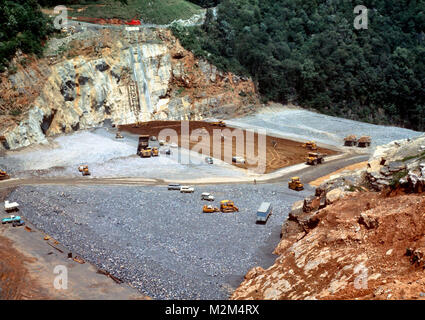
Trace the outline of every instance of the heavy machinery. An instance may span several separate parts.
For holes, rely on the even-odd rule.
[[[211,205],[204,205],[203,208],[203,212],[206,213],[212,213],[221,211],[217,208]]]
[[[211,123],[213,126],[226,127],[226,125],[224,121],[220,120],[218,121],[216,121]]]
[[[10,176],[5,172],[7,171],[0,170],[0,180],[5,180],[10,178]]]
[[[234,202],[230,200],[224,200],[220,202],[220,211],[224,213],[230,212],[234,212],[239,211],[239,208],[235,206]]]
[[[324,154],[314,152],[310,152],[307,157],[306,160],[306,164],[311,165],[315,165],[320,164],[324,162]]]
[[[80,166],[79,170],[82,174],[84,176],[90,176],[91,174],[88,168],[88,165],[82,165],[84,166]]]
[[[369,136],[363,136],[359,138],[357,144],[358,147],[363,148],[370,147],[371,143],[371,137]]]
[[[305,143],[301,146],[309,150],[317,150],[317,145],[315,141],[309,141]]]
[[[139,155],[143,158],[148,158],[152,156],[152,149],[149,147],[145,148],[140,150],[140,154]]]
[[[157,157],[155,156],[159,156],[159,149],[157,147],[153,147],[152,150],[152,156]]]
[[[123,139],[124,138],[119,131],[116,133],[116,137],[114,138],[119,139]]]
[[[149,146],[149,142],[150,136],[148,135],[140,135],[139,138],[138,146],[137,151],[137,155],[141,156],[142,157],[147,157],[147,152],[144,152],[142,155],[142,151],[148,148]],[[149,150],[149,153],[151,153],[151,150]],[[151,156],[150,154],[149,157]]]
[[[291,189],[297,191],[302,191],[304,189],[304,185],[301,182],[299,177],[292,177],[288,184],[289,189]]]
[[[344,146],[356,146],[357,144],[357,137],[354,135],[350,135],[344,138]]]

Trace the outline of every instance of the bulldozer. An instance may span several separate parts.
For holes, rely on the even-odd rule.
[[[211,205],[204,205],[203,208],[203,213],[209,213],[218,212],[221,211],[217,208]]]
[[[152,156],[154,157],[159,156],[159,149],[157,147],[153,147],[152,150]]]
[[[309,150],[317,150],[317,145],[315,141],[309,141],[305,143],[301,146]]]
[[[344,146],[356,146],[357,144],[357,137],[354,135],[350,135],[344,138]]]
[[[314,165],[321,164],[324,162],[324,154],[312,152],[310,152],[307,157],[306,160],[306,164],[310,165]]]
[[[212,122],[212,124],[213,126],[226,127],[226,125],[224,121],[221,120],[219,121]]]
[[[146,147],[148,148],[142,149],[140,151],[140,156],[144,158],[148,158],[152,156],[152,149],[150,147]]]
[[[300,178],[298,177],[292,177],[288,184],[289,189],[297,191],[302,191],[304,189],[304,185],[300,182]]]
[[[239,208],[235,206],[234,202],[230,200],[224,200],[220,202],[220,211],[224,213],[230,212],[234,212],[239,211]]]
[[[6,171],[0,170],[0,180],[6,180],[10,178],[10,177],[7,173]]]

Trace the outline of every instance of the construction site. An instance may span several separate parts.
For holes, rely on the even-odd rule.
[[[20,65],[15,73],[1,73],[0,126],[0,219],[0,299],[284,299],[419,298],[424,286],[408,284],[418,279],[423,262],[421,208],[423,200],[425,139],[422,133],[402,128],[381,126],[323,115],[291,104],[262,103],[252,79],[225,72],[183,48],[165,27],[143,27],[134,19],[92,18],[86,21],[82,17],[70,19],[72,28],[63,30],[63,36],[48,40],[45,57]],[[51,271],[58,264],[69,268],[69,291],[58,291],[52,285],[55,275]],[[369,268],[369,286],[367,290],[353,290],[354,267],[361,263]],[[399,219],[405,230],[393,221]],[[260,162],[264,162],[264,168],[257,170]],[[391,284],[402,283],[397,289]]]

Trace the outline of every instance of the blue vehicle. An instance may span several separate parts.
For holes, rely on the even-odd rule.
[[[265,224],[272,213],[272,208],[271,203],[267,202],[263,202],[260,207],[257,211],[257,218],[256,223],[259,224]]]
[[[2,224],[11,223],[12,223],[13,227],[20,226],[24,225],[25,223],[21,218],[20,216],[13,216],[13,215],[7,218],[2,219]]]

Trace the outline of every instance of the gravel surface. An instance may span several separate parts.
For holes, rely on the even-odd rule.
[[[382,145],[390,142],[396,140],[416,137],[422,133],[393,126],[382,126],[329,116],[300,109],[291,109],[283,107],[275,108],[269,111],[264,112],[260,112],[256,114],[227,121],[230,125],[235,125],[254,128],[261,127],[266,129],[271,135],[275,134],[298,139],[309,140],[313,139],[326,144],[338,146],[342,146],[344,137],[351,134],[355,134],[359,137],[364,135],[372,137],[372,146]]]
[[[267,268],[277,258],[271,254],[278,242],[282,222],[286,217],[293,202],[301,199],[313,191],[309,189],[298,193],[287,189],[287,184],[228,185],[196,187],[195,194],[182,194],[178,191],[168,191],[166,186],[147,187],[91,186],[25,186],[17,188],[10,196],[10,200],[19,201],[22,209],[21,215],[41,230],[54,237],[73,252],[134,286],[143,293],[158,299],[226,299],[242,280],[243,275],[251,268],[260,265]],[[240,209],[239,213],[225,213],[203,214],[201,208],[207,202],[199,200],[202,192],[210,192],[217,197],[214,205],[218,206],[220,200],[231,198]],[[255,225],[255,214],[262,201],[270,201],[274,207],[273,214],[266,225]]]

